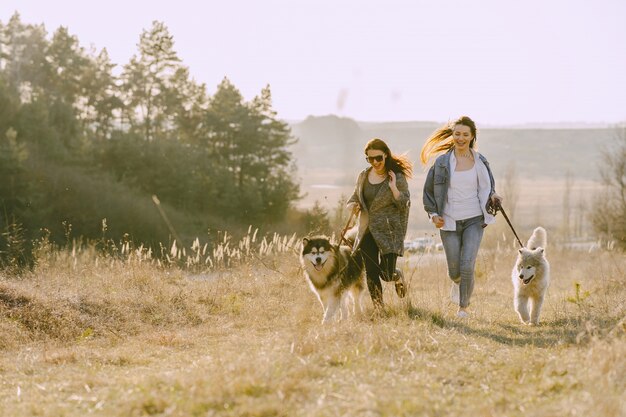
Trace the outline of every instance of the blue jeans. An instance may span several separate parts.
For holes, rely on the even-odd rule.
[[[469,306],[474,284],[474,269],[478,251],[482,239],[484,228],[483,230],[484,217],[482,215],[472,218],[456,221],[456,231],[448,231],[440,230],[440,234],[446,257],[448,269],[449,278],[456,283],[460,285],[460,307],[463,308]]]

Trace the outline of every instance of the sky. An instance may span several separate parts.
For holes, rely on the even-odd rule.
[[[405,0],[248,0],[199,1],[127,0],[90,1],[78,0],[0,0],[0,22],[6,23],[16,10],[24,23],[43,23],[50,34],[61,25],[67,27],[85,47],[106,48],[118,71],[136,52],[140,34],[156,20],[165,22],[174,38],[176,51],[195,79],[213,93],[224,76],[229,78],[248,100],[253,98],[269,83],[278,116],[289,121],[331,114],[363,121],[445,121],[467,114],[481,124],[498,125],[571,122],[614,123],[626,120],[626,0],[537,0],[517,1],[495,0]]]

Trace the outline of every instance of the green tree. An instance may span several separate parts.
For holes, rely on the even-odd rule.
[[[331,227],[330,223],[328,210],[321,206],[320,202],[316,200],[313,207],[305,212],[304,218],[304,222],[306,227],[307,233],[311,235],[320,234],[324,234],[329,235],[331,232]]]
[[[63,27],[59,27],[54,33],[51,41],[46,51],[46,60],[48,63],[50,71],[47,77],[46,95],[50,97],[63,102],[72,106],[79,106],[78,101],[83,92],[81,86],[85,69],[89,64],[89,60],[83,48],[79,45],[78,38],[70,34],[67,28]]]
[[[296,176],[296,168],[293,162],[293,157],[289,147],[296,142],[287,123],[278,119],[277,114],[273,109],[271,91],[269,85],[262,90],[260,95],[254,98],[250,105],[253,122],[254,139],[252,148],[254,156],[245,161],[249,164],[245,167],[244,172],[248,171],[250,178],[261,178],[258,184],[262,198],[262,206],[264,210],[265,219],[269,221],[276,221],[282,218],[292,203],[299,198],[299,187]]]
[[[252,201],[251,195],[244,199],[240,171],[241,144],[243,125],[248,116],[248,110],[244,104],[243,97],[239,90],[225,77],[218,87],[216,93],[211,97],[205,120],[208,130],[205,137],[200,140],[207,154],[213,161],[214,166],[219,167],[214,174],[207,195],[208,199],[213,202],[213,209],[220,215],[231,218],[238,218],[250,216],[258,212],[259,202]],[[247,203],[248,212],[237,211]]]
[[[96,138],[101,139],[110,139],[116,115],[123,106],[122,101],[117,90],[116,79],[112,72],[115,65],[111,63],[107,50],[103,49],[94,59],[90,60],[89,65],[85,68],[81,82],[81,87],[85,93],[85,100],[81,108],[81,119],[85,127],[93,130]]]
[[[78,123],[74,126],[77,131],[63,133],[76,138],[79,132],[85,134],[93,132],[98,137],[102,138],[109,137],[112,126],[114,111],[122,106],[121,100],[117,97],[115,79],[111,71],[115,65],[111,63],[106,49],[102,50],[97,56],[90,56],[80,44],[77,37],[69,34],[66,28],[60,26],[54,33],[46,54],[50,67],[49,85],[46,91],[50,101],[56,104],[65,104],[65,110],[71,109]]]
[[[173,37],[164,23],[155,20],[150,30],[144,30],[140,36],[139,49],[139,54],[132,57],[130,61],[124,68],[122,75],[122,86],[126,108],[125,115],[131,126],[134,130],[142,132],[146,141],[164,137],[174,129],[170,122],[176,110],[171,106],[171,98],[174,94],[172,80],[180,66],[180,60],[173,48],[174,44]]]
[[[55,236],[62,220],[71,221],[78,235],[93,236],[102,218],[106,217],[114,224],[135,224],[119,220],[139,198],[155,194],[188,224],[222,227],[283,221],[299,192],[289,146],[294,142],[289,126],[279,119],[273,109],[269,87],[262,90],[260,95],[247,102],[229,79],[224,79],[213,98],[208,96],[205,85],[196,83],[173,49],[173,39],[164,23],[156,22],[140,36],[138,52],[123,69],[119,80],[113,74],[113,66],[105,48],[98,54],[81,46],[79,39],[62,26],[48,39],[44,26],[23,24],[16,13],[6,25],[0,24],[0,170],[4,182],[0,187],[0,199],[7,214],[16,214],[11,236],[32,236],[39,227],[48,227]],[[136,229],[144,238],[150,227]],[[132,194],[132,198],[116,194],[120,190]],[[114,190],[104,198],[102,190]]]
[[[292,202],[298,198],[299,189],[295,179],[294,169],[288,147],[294,140],[287,124],[277,119],[276,114],[272,108],[270,88],[266,88],[250,102],[246,103],[238,89],[225,77],[211,100],[207,115],[207,124],[211,130],[206,138],[208,152],[223,170],[219,174],[219,180],[215,190],[221,213],[227,216],[239,216],[243,220],[262,222],[267,221],[272,222],[281,219]],[[232,210],[233,206],[240,208],[240,212]]]
[[[172,86],[168,91],[168,107],[172,110],[173,118],[173,122],[176,127],[176,139],[188,144],[197,145],[201,145],[200,138],[208,136],[209,130],[204,122],[209,104],[209,99],[207,95],[205,84],[197,84],[190,76],[188,68],[180,66],[176,71],[170,81]]]
[[[21,218],[26,208],[30,187],[25,166],[25,162],[28,156],[28,152],[24,144],[18,140],[17,133],[13,128],[8,128],[0,138],[0,178],[3,178],[0,182],[0,214],[5,220],[3,224],[7,223],[8,219]]]
[[[15,123],[15,119],[20,105],[19,97],[16,89],[9,85],[5,80],[4,74],[0,70],[0,132],[5,133],[9,127],[13,127]]]
[[[46,58],[46,50],[48,45],[45,28],[41,25],[26,25],[22,23],[19,14],[15,13],[3,28],[2,67],[6,82],[18,90],[22,101],[29,102],[45,91],[46,83],[50,73],[50,67]]]
[[[67,153],[62,148],[70,148],[76,143],[80,130],[74,106],[79,89],[76,71],[85,61],[84,52],[79,46],[76,38],[69,35],[65,28],[60,28],[50,43],[46,38],[46,32],[43,26],[22,24],[19,15],[15,13],[3,30],[3,77],[9,87],[17,92],[21,104],[14,127],[21,139],[38,147],[43,146],[46,152],[54,151],[57,156]]]

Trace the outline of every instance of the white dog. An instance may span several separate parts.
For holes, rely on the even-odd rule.
[[[549,269],[549,264],[545,256],[545,247],[547,243],[547,232],[541,227],[537,227],[529,239],[525,248],[520,249],[515,266],[512,271],[512,280],[514,288],[514,307],[522,323],[530,325],[537,325],[539,321],[539,317],[546,292],[550,282]]]

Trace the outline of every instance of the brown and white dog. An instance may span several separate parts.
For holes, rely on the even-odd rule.
[[[352,256],[351,249],[347,246],[332,245],[327,236],[320,235],[304,238],[302,242],[303,247],[300,257],[301,264],[303,268],[305,277],[312,291],[316,294],[323,308],[323,318],[322,323],[327,323],[333,319],[339,308],[341,312],[341,318],[347,318],[349,310],[349,302],[352,298],[353,304],[351,309],[354,314],[363,312],[362,298],[365,294],[364,290],[366,286],[363,271],[363,262],[360,255]]]

